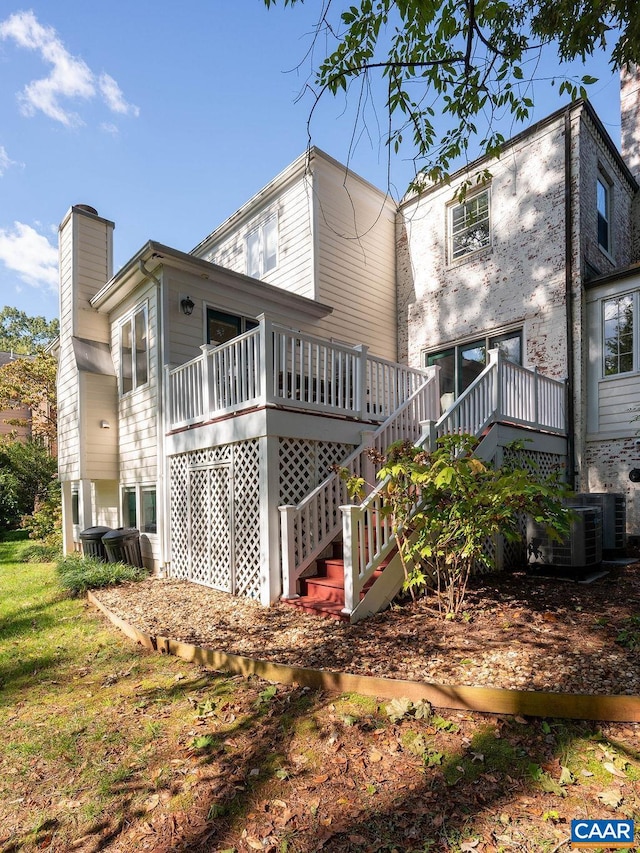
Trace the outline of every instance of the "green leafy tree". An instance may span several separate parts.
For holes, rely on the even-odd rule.
[[[47,353],[41,352],[33,357],[18,358],[0,367],[0,411],[16,409],[26,405],[31,411],[31,430],[33,438],[44,442],[50,446],[55,442],[57,427],[57,410],[56,391],[57,361],[53,356]],[[16,426],[25,425],[28,420],[17,415],[5,419],[9,423]]]
[[[577,59],[584,60],[599,50],[609,50],[613,68],[640,61],[640,10],[637,4],[619,0],[444,0],[357,0],[349,5],[323,0],[308,53],[312,63],[311,87],[317,104],[326,93],[346,92],[359,82],[362,89],[353,93],[359,105],[371,97],[377,75],[381,75],[386,94],[388,142],[395,153],[410,139],[418,168],[427,180],[445,180],[453,162],[467,153],[471,139],[479,137],[482,153],[497,155],[505,138],[493,126],[495,117],[510,115],[519,123],[529,119],[533,105],[530,85],[542,52],[550,47],[561,64]],[[586,87],[596,79],[586,74],[580,78],[558,76],[559,91],[573,97],[586,95]],[[282,0],[284,6],[293,6],[305,0]],[[276,5],[277,0],[263,0],[267,8]],[[440,116],[444,117],[444,129],[438,129]],[[319,51],[325,58],[314,64]]]
[[[440,612],[446,615],[456,615],[461,611],[470,575],[475,568],[494,568],[494,562],[487,544],[500,534],[509,542],[522,538],[520,526],[523,515],[528,515],[548,528],[551,536],[559,538],[568,532],[569,512],[561,503],[568,490],[556,477],[534,477],[529,470],[512,466],[493,467],[474,454],[478,439],[467,435],[453,435],[439,439],[437,449],[429,452],[406,441],[396,443],[388,449],[378,476],[383,484],[383,512],[390,519],[405,570],[405,589],[412,592],[428,590],[435,594]],[[364,484],[361,478],[352,478],[348,483],[351,494],[361,494]]]
[[[45,348],[59,336],[59,321],[55,319],[48,322],[44,316],[32,317],[15,308],[5,306],[0,312],[0,351],[26,355],[33,354]]]
[[[50,501],[54,506],[59,500],[59,486],[56,475],[57,466],[56,461],[41,442],[36,441],[24,442],[13,441],[0,445],[0,531],[18,526],[23,516],[29,515]]]

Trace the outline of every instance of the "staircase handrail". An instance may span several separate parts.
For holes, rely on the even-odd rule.
[[[479,437],[490,424],[505,418],[513,423],[566,434],[563,406],[557,405],[559,399],[564,400],[565,383],[541,375],[535,370],[530,370],[507,360],[498,348],[489,352],[488,364],[447,411],[434,423],[424,423],[424,432],[416,444],[434,450],[437,438],[448,434],[469,433]],[[383,511],[383,491],[389,479],[379,484],[358,506],[344,505],[340,507],[343,517],[345,614],[351,615],[359,602],[361,591],[395,546],[395,539],[388,518]],[[502,381],[513,372],[531,377],[530,418],[514,410],[513,401],[508,399]],[[554,404],[541,411],[540,391],[541,387],[547,397],[551,392],[554,397]],[[471,414],[475,424],[471,427],[468,421],[463,424],[459,414]]]
[[[342,524],[340,506],[348,500],[346,484],[338,472],[334,471],[298,504],[280,506],[281,526],[283,598],[297,598],[297,582],[303,573],[320,555],[335,538]],[[375,480],[376,469],[367,452],[372,449],[382,453],[390,443],[401,438],[409,438],[416,441],[422,429],[421,424],[431,418],[438,405],[438,366],[423,369],[424,381],[375,431],[363,431],[363,441],[340,465],[354,476],[362,476],[369,485]],[[305,539],[303,535],[303,521],[307,526]]]

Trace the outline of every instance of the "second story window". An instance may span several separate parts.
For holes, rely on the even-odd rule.
[[[134,313],[132,317],[123,323],[120,329],[120,358],[121,380],[121,393],[125,394],[147,383],[149,378],[148,324],[147,319],[147,308],[143,307]]]
[[[597,180],[597,229],[598,243],[607,253],[611,252],[610,218],[611,196],[611,187],[604,176],[600,174]]]
[[[278,258],[278,220],[275,214],[264,221],[248,235],[246,242],[246,274],[255,278],[261,278],[268,272],[277,266]]]
[[[634,299],[633,294],[627,294],[622,296],[603,300],[603,324],[604,376],[610,376],[633,371],[634,367]]]
[[[490,245],[491,241],[490,222],[490,195],[488,189],[476,194],[450,209],[450,237],[449,260],[454,261]]]

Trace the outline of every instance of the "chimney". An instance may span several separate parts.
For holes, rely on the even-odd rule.
[[[100,315],[91,306],[89,301],[113,275],[113,235],[114,223],[99,216],[94,207],[81,204],[72,207],[63,220],[59,229],[60,294],[60,315],[61,335],[68,335],[107,343],[109,339],[109,326],[106,316]]]
[[[636,180],[640,183],[640,68],[635,65],[621,67],[620,74],[621,139],[621,151],[623,158]]]

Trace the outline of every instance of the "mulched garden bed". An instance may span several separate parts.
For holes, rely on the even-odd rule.
[[[291,665],[437,683],[558,692],[640,695],[640,562],[627,565],[605,564],[607,574],[591,583],[536,577],[523,571],[473,578],[468,592],[463,615],[450,622],[441,619],[431,598],[406,602],[354,626],[303,614],[281,603],[267,609],[254,602],[184,581],[151,578],[143,582],[96,592],[98,599],[117,615],[144,632],[226,652]]]

